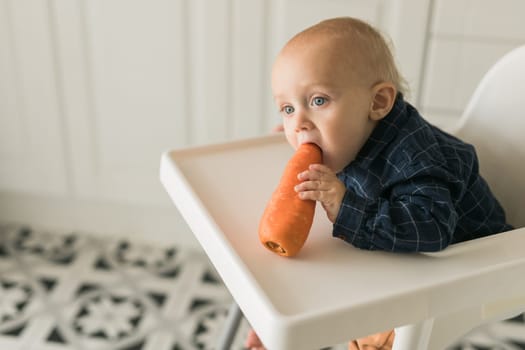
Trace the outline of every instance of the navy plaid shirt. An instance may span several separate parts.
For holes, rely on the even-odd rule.
[[[363,249],[402,252],[437,251],[444,249],[450,244],[513,229],[506,222],[504,212],[478,171],[478,162],[474,147],[465,143],[433,126],[423,119],[415,108],[398,95],[391,112],[379,122],[371,135],[355,159],[337,175],[347,188],[339,213],[333,228],[333,235]]]

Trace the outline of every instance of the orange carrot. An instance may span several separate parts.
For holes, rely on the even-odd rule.
[[[315,201],[311,200],[304,200],[300,199],[294,187],[301,182],[297,177],[300,172],[307,170],[310,164],[318,163],[322,163],[322,154],[320,148],[316,145],[311,143],[307,143],[300,146],[285,167],[284,172],[278,185],[266,207],[259,225],[259,238],[262,244],[271,251],[283,256],[292,256],[298,253],[304,244],[308,236],[313,220],[315,208]]]

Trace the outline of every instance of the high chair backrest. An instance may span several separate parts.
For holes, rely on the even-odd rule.
[[[476,147],[480,163],[481,172],[505,210],[509,222],[516,227],[525,227],[525,54],[525,45],[511,51],[498,61],[485,75],[475,91],[461,119],[456,135]]]

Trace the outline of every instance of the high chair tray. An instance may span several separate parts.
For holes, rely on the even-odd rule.
[[[293,151],[281,134],[264,137],[170,151],[162,155],[160,176],[162,183],[221,277],[245,316],[269,349],[316,349],[397,326],[416,323],[434,316],[481,304],[500,296],[524,295],[525,289],[525,278],[509,278],[513,270],[520,277],[525,265],[523,254],[525,230],[517,230],[452,246],[440,253],[426,254],[397,254],[385,252],[360,250],[332,236],[332,227],[321,206],[317,205],[313,226],[306,244],[298,255],[292,258],[281,257],[264,248],[259,241],[257,231],[260,217],[270,196],[277,184],[286,163]],[[508,244],[509,240],[515,240],[517,244]]]

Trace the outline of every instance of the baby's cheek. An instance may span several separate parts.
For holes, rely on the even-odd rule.
[[[293,148],[295,151],[298,147],[298,143],[297,138],[295,134],[296,133],[288,133],[285,128],[285,135],[288,142]]]
[[[334,163],[333,162],[333,158],[330,153],[326,152],[323,153],[322,164],[324,165],[331,169],[332,171],[334,170],[333,167]]]

